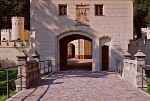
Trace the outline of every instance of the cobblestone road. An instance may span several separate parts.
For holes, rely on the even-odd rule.
[[[22,91],[21,93],[9,100],[10,101],[150,101],[150,97],[139,90],[135,88],[135,87],[125,80],[118,77],[115,73],[111,72],[99,72],[81,71],[67,71],[63,72],[59,72],[55,73],[47,78],[43,79],[39,83],[37,88],[33,88],[26,90]]]

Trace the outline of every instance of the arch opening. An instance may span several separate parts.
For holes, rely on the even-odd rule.
[[[65,35],[65,36],[60,38],[59,41],[59,53],[60,71],[69,70],[90,70],[91,72],[92,68],[92,39],[86,36],[78,34],[74,34],[70,35]]]
[[[72,58],[75,58],[75,45],[72,45]]]
[[[68,59],[73,58],[75,58],[75,45],[72,43],[68,43]]]

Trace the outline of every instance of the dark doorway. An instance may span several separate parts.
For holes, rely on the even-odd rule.
[[[74,40],[81,39],[87,40],[91,42],[92,44],[92,39],[89,38],[83,35],[73,34],[74,35],[69,35],[64,37],[59,40],[59,51],[60,67],[60,71],[71,70],[77,70],[75,69],[79,70],[77,69],[82,70],[90,70],[91,72],[92,68],[92,59],[90,60],[86,60],[88,61],[84,60],[80,61],[81,60],[75,59],[68,60],[68,43],[69,43]],[[72,52],[72,57],[75,57],[75,46],[73,45],[71,46]]]
[[[102,46],[102,70],[108,70],[109,62],[109,46]]]
[[[75,58],[75,45],[73,43],[72,48],[72,58]]]

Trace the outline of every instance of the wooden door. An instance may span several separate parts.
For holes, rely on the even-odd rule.
[[[102,46],[102,70],[108,70],[109,64],[109,46]]]

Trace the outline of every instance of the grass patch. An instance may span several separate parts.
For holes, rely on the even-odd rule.
[[[6,71],[0,71],[0,84],[4,84],[2,83],[6,82]],[[11,70],[13,71],[9,71],[9,80],[13,79],[17,77],[17,70]],[[0,95],[6,95],[7,88],[6,84],[2,86],[0,86]],[[9,83],[9,89],[11,90],[15,90],[15,86],[14,81],[13,81]]]
[[[48,75],[49,74],[51,73],[49,72],[45,72],[47,73],[41,74],[41,77],[44,77]]]
[[[149,92],[146,90],[143,91],[150,95],[150,92]]]
[[[0,97],[0,101],[6,101],[8,99],[7,96],[8,95],[1,95]],[[10,96],[11,97],[17,93],[16,91],[10,91],[9,97]]]

